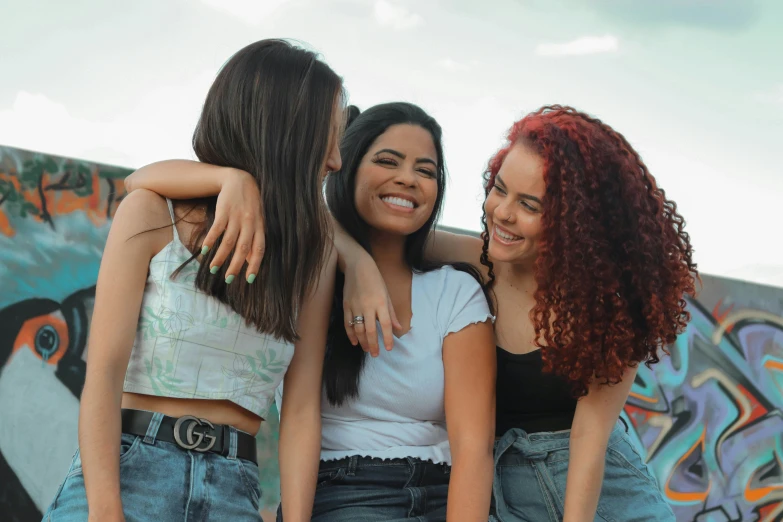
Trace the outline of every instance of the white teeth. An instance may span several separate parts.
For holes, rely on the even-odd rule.
[[[522,238],[518,236],[509,235],[497,227],[495,227],[495,234],[502,239],[509,241],[514,241]]]
[[[414,208],[414,204],[409,200],[397,197],[383,197],[382,200],[383,201],[393,205],[409,208]]]

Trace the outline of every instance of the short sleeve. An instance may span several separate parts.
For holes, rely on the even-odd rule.
[[[449,267],[445,280],[440,302],[438,308],[438,321],[441,327],[443,338],[451,333],[458,332],[470,324],[479,323],[494,319],[490,312],[487,301],[480,285],[470,274]]]

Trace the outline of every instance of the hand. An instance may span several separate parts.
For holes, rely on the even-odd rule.
[[[379,351],[376,323],[376,318],[380,325],[387,352],[393,348],[393,327],[399,331],[402,328],[397,319],[384,281],[374,261],[370,255],[366,254],[354,263],[346,265],[343,306],[344,310],[344,323],[349,339],[354,346],[361,344],[362,349],[377,358]],[[364,323],[351,324],[355,316],[364,316]]]
[[[222,266],[233,249],[234,253],[226,273],[227,283],[240,273],[245,262],[247,262],[246,279],[248,283],[252,283],[258,273],[265,249],[265,233],[260,192],[256,180],[245,171],[231,169],[223,182],[216,204],[215,221],[205,237],[202,247],[202,255],[208,252],[223,233],[223,237],[211,263],[210,268]]]

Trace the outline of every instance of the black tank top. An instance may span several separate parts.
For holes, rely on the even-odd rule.
[[[577,402],[572,395],[570,386],[565,380],[552,374],[542,372],[543,363],[540,350],[522,354],[513,354],[497,346],[497,384],[496,413],[496,436],[500,437],[509,429],[520,428],[529,433],[566,430],[571,428]]]

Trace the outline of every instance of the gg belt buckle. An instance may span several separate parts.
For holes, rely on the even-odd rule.
[[[206,452],[212,449],[216,441],[216,436],[208,434],[216,428],[207,419],[201,419],[191,416],[183,416],[178,419],[174,426],[174,437],[177,444],[183,449],[201,452]],[[186,442],[183,442],[181,434],[184,423],[188,423],[185,435]],[[195,431],[196,426],[207,426],[209,432]],[[208,442],[206,446],[201,446],[204,441]],[[194,434],[196,437],[194,441]]]

